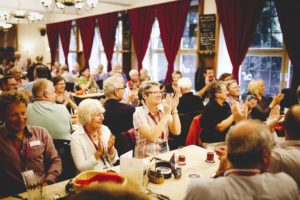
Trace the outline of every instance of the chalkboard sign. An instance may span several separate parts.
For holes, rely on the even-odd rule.
[[[199,15],[199,19],[200,35],[200,51],[212,51],[212,53],[215,49],[215,39],[216,21],[216,15],[214,14],[211,14],[207,15]]]

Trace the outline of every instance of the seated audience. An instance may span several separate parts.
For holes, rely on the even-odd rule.
[[[15,58],[14,62],[14,66],[17,66],[21,68],[23,72],[24,71],[27,71],[27,64],[26,62],[22,57],[20,53],[21,52],[16,51],[14,54],[14,60]]]
[[[93,77],[97,84],[100,89],[103,89],[103,81],[107,78],[107,74],[104,71],[104,66],[101,64],[99,64],[95,75]]]
[[[229,73],[225,73],[221,74],[218,80],[221,81],[228,81],[233,80],[233,75]]]
[[[36,63],[31,64],[28,68],[27,73],[27,77],[30,82],[33,81],[34,81],[35,77],[34,78],[34,73],[36,66],[37,66],[41,65],[46,67],[48,68],[47,66],[43,65],[43,56],[36,56]],[[48,79],[50,78],[48,77],[44,77]],[[49,75],[50,77],[50,73],[49,71]]]
[[[71,74],[75,80],[76,79],[79,77],[80,73],[78,72],[80,72],[80,68],[81,68],[78,62],[76,62],[73,67],[73,71],[72,69]]]
[[[269,115],[269,114],[271,110],[274,106],[279,105],[284,96],[285,95],[281,94],[275,95],[271,101],[264,96],[265,90],[265,88],[264,81],[260,79],[256,80],[251,80],[248,85],[248,92],[252,95],[250,99],[256,99],[257,101],[256,107],[253,108],[250,114],[253,119],[258,119],[262,121],[265,121]]]
[[[115,138],[112,134],[108,127],[102,124],[104,118],[103,115],[105,110],[104,109],[99,101],[94,99],[85,99],[79,104],[78,109],[78,119],[81,125],[77,127],[75,132],[71,135],[71,151],[75,166],[80,173],[87,170],[102,170],[110,166],[118,160],[118,153],[114,146]]]
[[[127,83],[127,78],[126,74],[122,71],[122,67],[120,63],[116,63],[112,68],[112,69],[108,74],[110,77],[115,75],[116,74],[121,74],[123,78],[125,83]]]
[[[73,109],[71,110],[76,110],[77,108],[77,106],[73,99],[74,98],[70,95],[72,94],[64,89],[66,89],[66,84],[64,78],[60,76],[56,76],[58,77],[54,77],[52,80],[55,89],[56,97],[55,102],[59,104],[63,104],[69,109],[67,110]]]
[[[46,79],[50,80],[51,78],[51,74],[49,73],[51,73],[47,66],[41,65],[37,65],[34,70],[34,80],[30,82],[25,86],[25,90],[32,92],[32,88],[35,81],[39,79]]]
[[[65,81],[71,83],[75,82],[75,78],[69,73],[69,69],[67,65],[65,64],[62,65],[60,71],[61,69],[61,77],[63,77]]]
[[[203,129],[202,134],[201,132],[200,137],[203,143],[213,143],[224,142],[227,133],[230,127],[234,123],[234,119],[229,105],[226,101],[228,97],[227,93],[228,94],[225,83],[220,81],[216,81],[211,84],[209,91],[210,99],[208,103],[204,108],[202,120],[201,122]]]
[[[119,152],[121,147],[120,145],[119,138],[120,133],[127,131],[133,127],[133,114],[135,111],[135,107],[131,105],[120,102],[123,98],[124,92],[124,82],[122,77],[118,76],[113,76],[104,81],[104,94],[107,100],[104,104],[104,107],[106,111],[104,114],[104,119],[103,124],[107,126],[112,132],[116,137],[116,147]]]
[[[51,69],[51,77],[60,76],[61,75],[60,72],[60,67],[61,67],[60,63],[56,61],[55,63],[54,61],[54,64]]]
[[[278,200],[299,199],[299,195],[297,186],[295,182],[291,177],[284,173],[273,174],[265,172],[271,162],[271,150],[274,142],[273,141],[271,133],[268,126],[259,121],[250,120],[246,121],[243,121],[231,128],[226,137],[226,141],[227,153],[221,158],[220,167],[229,160],[231,168],[225,171],[224,176],[215,179],[211,178],[203,178],[197,179],[190,184],[186,192],[185,200],[199,199],[204,196],[206,200],[215,199],[267,199]]]
[[[205,67],[204,69],[203,76],[201,73],[201,68],[198,69],[195,75],[195,90],[197,91],[197,95],[203,98],[203,99],[208,98],[208,94],[207,92],[212,82],[215,81],[215,73],[213,68],[211,67]]]
[[[22,94],[16,91],[10,92],[3,93],[0,97],[0,114],[1,118],[5,123],[5,125],[0,127],[0,175],[1,179],[0,184],[0,197],[15,194],[26,191],[23,179],[21,173],[28,170],[32,170],[43,178],[43,185],[51,184],[54,183],[61,172],[61,160],[55,148],[51,137],[46,129],[36,126],[31,126],[26,124],[27,118],[26,110],[27,102],[27,98]]]
[[[178,80],[178,86],[182,95],[179,100],[179,103],[177,108],[179,113],[179,114],[183,114],[195,112],[202,112],[204,107],[203,104],[202,100],[199,96],[195,96],[191,90],[192,90],[192,84],[190,79],[188,78],[182,78]]]
[[[10,70],[11,75],[14,77],[18,84],[18,90],[21,91],[23,90],[28,83],[29,82],[25,79],[22,79],[22,69],[19,67],[16,66],[14,67]]]
[[[273,172],[284,172],[290,175],[297,183],[300,189],[300,176],[299,172],[300,166],[300,159],[299,161],[300,155],[300,105],[293,105],[286,114],[284,122],[285,128],[285,135],[286,141],[280,143],[276,145],[272,152],[272,159],[271,164],[268,169],[268,171]]]
[[[176,71],[172,73],[172,83],[167,84],[165,87],[166,93],[174,93],[174,91],[178,91],[178,81],[181,77],[182,79],[182,73],[180,71]]]
[[[226,84],[228,93],[228,97],[227,102],[230,106],[232,106],[236,103],[242,103],[240,99],[240,87],[236,81],[237,80],[229,80],[231,81],[227,81]],[[248,111],[251,112],[252,108],[256,107],[257,101],[256,99],[250,99],[245,102],[248,108]]]
[[[55,139],[69,140],[71,135],[71,117],[65,105],[55,104],[56,93],[55,95],[55,89],[52,82],[46,79],[38,79],[33,85],[32,91],[33,97],[33,103],[29,104],[27,108],[28,120],[28,124],[32,125],[39,126],[46,128],[54,140]]]
[[[95,89],[95,91],[98,87],[96,82],[92,78],[90,75],[90,71],[89,68],[84,68],[80,70],[80,76],[76,81],[75,86],[76,84],[77,89],[84,90]]]
[[[142,99],[142,106],[136,108],[136,110],[133,116],[133,122],[135,131],[136,143],[134,155],[139,158],[147,157],[151,155],[155,155],[169,151],[168,139],[169,131],[175,135],[179,135],[181,131],[181,126],[178,114],[177,107],[179,100],[179,92],[176,92],[175,96],[173,97],[168,96],[162,105],[162,92],[160,89],[160,85],[156,82],[149,81],[142,84],[139,89],[139,94]]]
[[[12,91],[14,90],[18,90],[18,84],[14,77],[12,76],[4,76],[4,77],[0,79],[0,87],[2,91],[3,92]]]

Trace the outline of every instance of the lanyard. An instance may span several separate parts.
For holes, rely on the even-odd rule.
[[[97,151],[98,151],[99,148],[98,147],[93,141],[90,136],[90,135],[86,133],[90,140],[93,144]],[[104,158],[101,154],[100,158],[104,164],[106,166],[105,156]],[[101,137],[98,138],[100,141],[97,142],[101,142],[103,149],[104,152],[104,147]]]
[[[243,176],[253,176],[257,175],[261,173],[260,170],[256,169],[231,169],[227,170],[224,174],[224,176],[234,175]]]
[[[149,115],[152,120],[153,120],[156,125],[158,125],[158,123],[155,119],[155,118],[151,113],[150,111],[149,114]],[[160,113],[158,110],[157,114],[159,122],[161,118],[160,116]],[[164,140],[164,130],[161,134],[161,139]]]
[[[28,140],[26,140],[25,145],[25,150],[23,147],[23,140],[20,142],[19,142],[15,140],[16,141],[12,141],[13,146],[19,155],[21,160],[23,164],[23,169],[27,170],[26,167],[27,158],[29,154],[29,149],[30,151]]]

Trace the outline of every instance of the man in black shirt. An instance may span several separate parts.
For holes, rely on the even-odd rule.
[[[216,81],[211,84],[209,90],[210,100],[204,109],[203,116],[201,120],[201,123],[203,130],[200,135],[200,137],[203,143],[211,143],[224,142],[226,134],[231,125],[233,124],[234,120],[229,104],[226,101],[228,97],[228,94],[225,83],[220,81]]]
[[[104,81],[104,93],[107,99],[104,105],[105,111],[103,124],[109,127],[112,133],[115,135],[116,139],[115,147],[116,147],[119,153],[124,153],[121,145],[120,138],[120,134],[129,130],[133,128],[133,114],[135,111],[135,107],[131,105],[120,102],[123,98],[125,87],[125,83],[122,77],[117,76],[113,76]]]

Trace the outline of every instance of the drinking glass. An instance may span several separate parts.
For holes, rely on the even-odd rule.
[[[205,161],[208,163],[214,163],[215,162],[214,159],[214,152],[215,148],[214,145],[210,144],[211,145],[207,145],[207,156]]]
[[[186,159],[184,150],[183,149],[182,150],[183,146],[179,146],[178,148],[177,161],[178,166],[180,166],[180,167],[185,165],[186,163]]]
[[[23,181],[24,181],[27,191],[27,195],[29,200],[39,200],[43,199],[42,196],[42,188],[43,178],[37,174],[35,173],[31,170],[23,172],[22,173]]]

